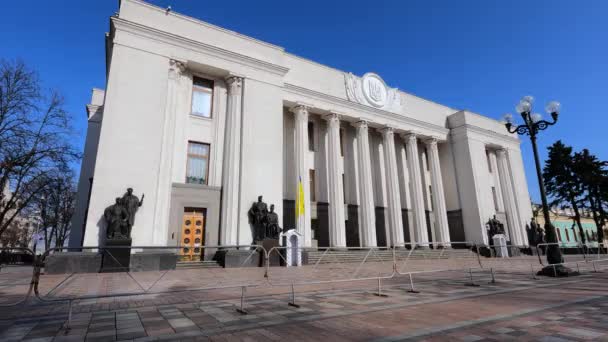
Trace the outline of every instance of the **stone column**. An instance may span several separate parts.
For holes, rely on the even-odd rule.
[[[329,123],[327,128],[328,134],[327,160],[328,176],[329,217],[329,238],[331,247],[346,247],[345,226],[344,199],[342,179],[342,175],[340,171],[339,164],[341,156],[340,151],[340,120],[338,115],[334,113],[330,113],[323,118]]]
[[[172,180],[173,145],[175,132],[176,116],[186,113],[178,113],[177,109],[178,105],[182,75],[185,70],[185,66],[182,62],[171,59],[169,62],[167,92],[167,98],[165,104],[161,141],[161,152],[159,164],[157,184],[157,192],[152,234],[152,244],[158,246],[166,246],[167,244],[169,221],[169,214]]]
[[[377,247],[375,219],[375,214],[374,197],[372,184],[373,184],[369,143],[368,122],[362,120],[353,124],[357,129],[357,147],[358,157],[359,187],[360,202],[359,204],[361,220],[359,222],[362,234],[361,239],[361,245],[364,247]]]
[[[228,98],[226,112],[226,124],[222,184],[222,216],[220,241],[222,245],[235,245],[239,243],[238,238],[239,201],[240,183],[240,160],[242,101],[242,96],[243,78],[238,76],[232,75],[226,78],[226,82],[228,90]]]
[[[294,143],[295,151],[295,174],[292,183],[296,190],[296,205],[299,194],[298,187],[299,180],[301,179],[304,195],[304,213],[303,217],[296,217],[296,231],[302,235],[304,240],[303,246],[307,247],[311,247],[311,224],[310,201],[310,193],[309,170],[307,165],[308,137],[308,107],[304,105],[297,105],[291,109],[295,117],[295,139]]]
[[[386,183],[388,206],[388,217],[389,229],[391,233],[391,245],[396,246],[401,246],[404,242],[403,223],[402,219],[400,193],[395,147],[394,142],[394,130],[390,127],[386,127],[380,130],[383,138],[383,147],[385,159]]]
[[[445,247],[449,246],[450,240],[449,228],[447,216],[447,212],[444,194],[444,190],[442,180],[439,155],[437,144],[437,139],[431,138],[426,141],[427,149],[429,154],[429,158],[432,188],[433,206],[433,210],[438,231],[437,241]]]
[[[497,163],[496,152],[494,151],[489,151],[488,154],[494,180],[495,187],[496,191],[496,197],[498,211],[504,212],[504,202],[502,201],[503,197],[502,192],[502,187],[500,182]]]
[[[415,239],[416,242],[421,243],[423,248],[428,247],[429,240],[428,235],[425,214],[424,200],[420,162],[417,143],[417,137],[415,133],[408,133],[401,136],[405,140],[406,146],[407,157],[409,164],[409,170],[411,189],[410,188],[414,221],[414,229],[416,234]]]
[[[514,245],[523,245],[523,240],[516,207],[515,199],[507,158],[507,152],[503,149],[496,151],[497,157],[499,177],[501,185],[505,208],[507,219],[507,223],[510,233],[511,243]]]

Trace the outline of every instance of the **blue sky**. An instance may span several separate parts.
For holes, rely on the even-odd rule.
[[[499,119],[504,112],[514,112],[514,106],[523,95],[533,95],[537,99],[536,110],[542,113],[546,102],[556,99],[562,103],[563,112],[557,125],[542,133],[539,142],[542,157],[546,156],[546,147],[559,138],[578,149],[587,148],[604,160],[608,159],[604,133],[606,124],[608,91],[608,1],[595,0],[580,2],[559,0],[525,1],[453,1],[449,0],[365,1],[236,1],[154,0],[150,2],[164,7],[170,4],[173,10],[283,47],[290,52],[342,70],[363,74],[371,70],[381,75],[389,85],[456,109],[465,109]],[[104,34],[109,28],[109,17],[117,11],[118,1],[19,0],[3,2],[0,24],[0,58],[20,58],[39,71],[45,86],[60,89],[67,99],[67,108],[73,115],[78,135],[74,142],[82,148],[86,130],[85,104],[89,101],[91,87],[103,88],[105,83]],[[533,199],[539,199],[530,142],[524,138],[522,147],[529,188]]]

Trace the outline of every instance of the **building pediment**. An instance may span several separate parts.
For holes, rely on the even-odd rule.
[[[401,112],[404,101],[396,88],[389,88],[379,75],[369,72],[362,77],[358,77],[351,73],[344,73],[346,92],[348,100],[354,102],[380,109],[393,112]]]

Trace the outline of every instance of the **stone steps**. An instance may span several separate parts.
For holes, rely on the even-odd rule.
[[[191,269],[212,268],[220,268],[221,266],[215,261],[179,261],[176,265],[176,269]]]
[[[362,250],[341,251],[340,250],[326,252],[322,251],[311,251],[308,256],[309,264],[322,263],[362,262],[367,257],[366,262],[381,262],[392,261],[393,255],[391,250],[376,251],[368,254],[368,251]],[[453,249],[449,250],[416,250],[410,253],[410,250],[395,251],[395,255],[398,261],[405,260],[409,256],[409,260],[421,260],[436,259],[445,260],[453,258],[477,258],[476,254],[468,250],[462,250]]]

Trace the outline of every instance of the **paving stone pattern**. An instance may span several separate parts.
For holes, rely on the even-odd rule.
[[[474,274],[475,287],[471,285],[466,272],[455,271],[438,274],[419,274],[414,278],[418,293],[409,293],[410,286],[408,277],[399,277],[381,282],[381,291],[386,297],[376,296],[378,289],[374,281],[296,287],[295,301],[299,308],[287,305],[292,296],[288,287],[248,289],[245,305],[248,315],[242,315],[235,310],[241,305],[240,290],[234,289],[81,300],[74,302],[70,324],[67,329],[68,305],[64,302],[42,303],[34,299],[20,307],[0,308],[0,341],[112,341],[185,340],[252,341],[262,340],[327,341],[373,340],[382,341],[406,340],[425,341],[559,341],[608,340],[608,273],[586,273],[579,277],[535,280],[525,272],[515,273],[495,272],[496,283],[491,283],[488,274]],[[91,284],[97,292],[105,286],[115,288],[120,285],[109,282],[105,284]],[[89,287],[81,281],[75,291],[80,293]]]

